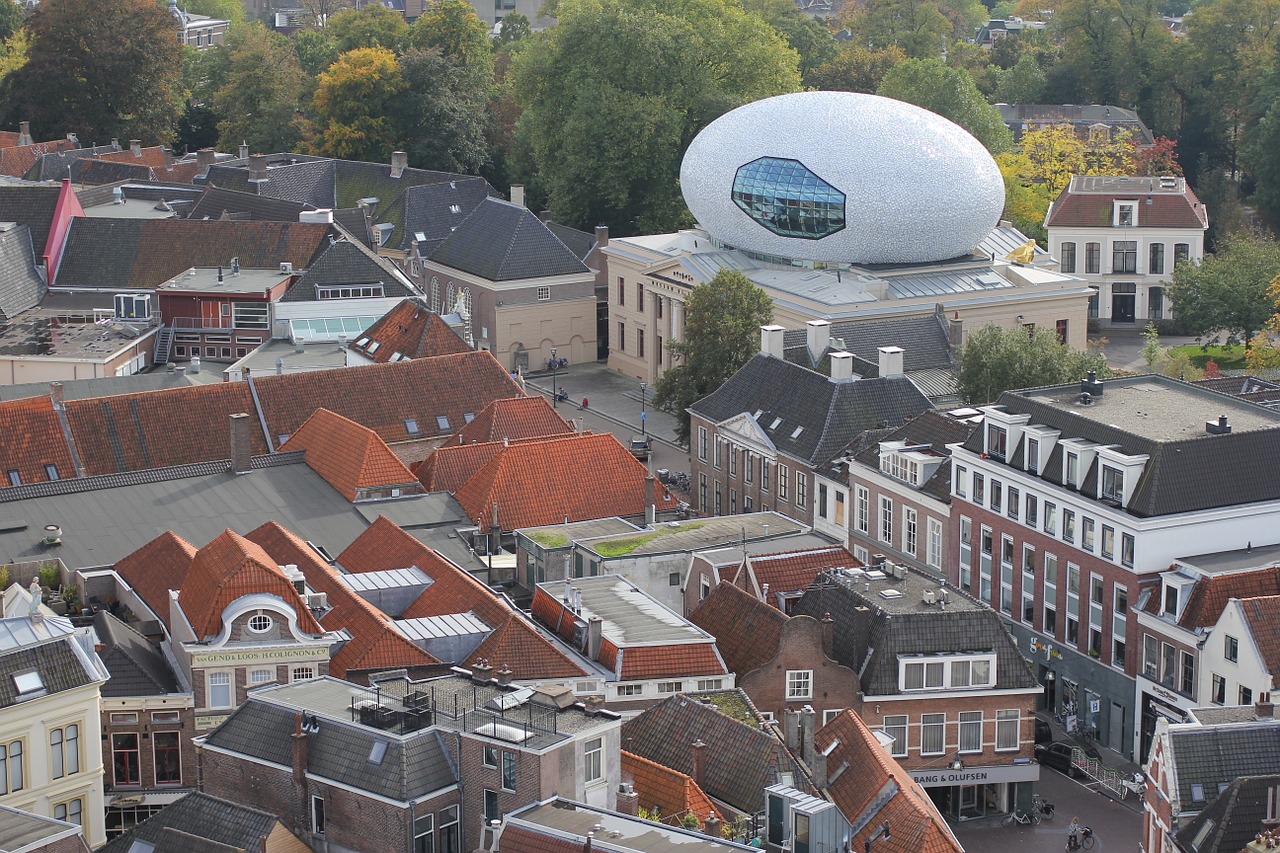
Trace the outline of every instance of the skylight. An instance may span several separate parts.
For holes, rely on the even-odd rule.
[[[367,349],[370,354],[375,353],[380,346],[380,342],[375,341],[368,345]]]
[[[793,439],[798,438],[805,428],[803,426],[799,426],[792,432],[791,437]]]
[[[440,430],[449,430],[450,426],[448,418],[446,415],[437,416],[437,425]]]
[[[464,414],[464,422],[467,424],[471,423],[475,418],[475,413],[469,412]]]
[[[406,418],[405,421],[406,430],[411,435],[419,433],[419,429],[418,424],[415,418]]]
[[[1191,785],[1192,799],[1196,802],[1204,802],[1205,798],[1204,785],[1199,783],[1194,783]]]
[[[454,214],[461,214],[461,209],[460,205],[456,204],[451,204],[449,207],[450,212]]]
[[[23,694],[30,693],[44,689],[44,685],[41,677],[39,673],[35,671],[26,671],[28,672],[16,673],[12,676],[14,684],[18,694]]]
[[[388,743],[382,740],[375,740],[372,745],[368,759],[368,763],[375,765],[381,765],[387,751]]]
[[[782,421],[782,417],[776,417],[773,421],[768,430],[774,430],[780,425]]]

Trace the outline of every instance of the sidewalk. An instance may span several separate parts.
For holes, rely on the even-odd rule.
[[[639,381],[609,368],[601,362],[571,365],[557,372],[554,378],[550,372],[525,375],[526,388],[552,396],[553,388],[568,391],[568,402],[575,408],[580,405],[584,397],[588,399],[590,411],[637,434],[641,433],[641,391]],[[651,386],[644,391],[645,431],[653,440],[681,450],[686,449],[677,442],[677,419],[668,413],[655,410],[652,404],[653,390]]]
[[[1046,712],[1037,712],[1037,717],[1047,722],[1053,732],[1053,739],[1081,747],[1088,753],[1096,754],[1104,765],[1116,770],[1125,778],[1133,778],[1134,774],[1142,772],[1142,768],[1124,755],[1105,746],[1066,734],[1062,727]],[[1122,798],[1102,786],[1095,780],[1083,774],[1078,778],[1081,784],[1110,800],[1139,813],[1143,810],[1142,797],[1131,793]]]
[[[1150,372],[1142,356],[1142,349],[1145,343],[1141,329],[1114,329],[1105,329],[1090,335],[1090,339],[1107,338],[1107,344],[1102,348],[1111,367],[1137,373],[1146,373]],[[1196,343],[1196,339],[1192,337],[1162,336],[1160,340],[1160,346],[1165,349]]]

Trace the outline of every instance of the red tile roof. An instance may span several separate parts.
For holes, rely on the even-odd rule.
[[[247,594],[266,593],[280,597],[296,611],[299,630],[309,634],[321,634],[324,630],[315,619],[293,585],[274,560],[257,544],[229,529],[197,552],[180,587],[179,602],[184,614],[199,638],[217,635],[222,629],[223,612],[233,601]]]
[[[139,595],[147,605],[165,625],[169,625],[170,611],[169,589],[180,589],[197,552],[196,547],[170,531],[167,531],[116,563],[114,569]]]
[[[0,148],[7,148],[17,146],[22,135],[16,131],[0,131]]]
[[[573,642],[575,618],[561,602],[541,588],[537,588],[531,606],[531,612],[535,619],[566,640]],[[604,646],[609,645],[616,657],[616,648],[607,639],[602,641],[601,658],[604,654]],[[610,661],[608,668],[612,670],[616,667]]]
[[[472,444],[453,444],[446,442],[436,449],[414,469],[418,479],[428,491],[446,491],[453,493],[463,486],[474,474],[491,461],[509,444],[527,441],[538,441],[552,436],[537,436],[531,438],[508,441],[490,441]]]
[[[631,782],[639,797],[637,805],[651,811],[656,810],[662,822],[677,825],[686,814],[691,814],[699,819],[699,827],[712,811],[717,811],[709,797],[690,776],[657,763],[630,752],[624,750],[620,752],[622,779]]]
[[[478,414],[474,420],[457,432],[447,445],[487,442],[575,433],[574,426],[558,414],[551,404],[542,396],[496,400]]]
[[[776,656],[787,616],[775,607],[728,583],[719,583],[693,610],[688,617],[691,622],[714,636],[719,650],[729,670],[742,676],[766,664]]]
[[[346,629],[352,637],[330,661],[329,673],[336,677],[352,679],[355,674],[403,667],[411,669],[442,666],[440,661],[410,641],[394,627],[393,619],[355,593],[339,579],[339,573],[322,560],[310,546],[275,522],[268,522],[250,533],[247,538],[261,546],[279,563],[297,565],[314,591],[326,593],[331,610],[322,617],[321,623],[326,630]]]
[[[44,154],[66,150],[70,146],[68,141],[64,139],[54,141],[37,143],[29,145],[0,148],[0,175],[23,178],[27,173]]]
[[[98,155],[95,159],[112,162],[139,164],[162,170],[169,166],[172,161],[172,153],[160,144],[156,146],[142,147],[137,155],[130,149]]]
[[[1080,193],[1065,189],[1051,207],[1046,225],[1050,227],[1111,227],[1113,221],[1114,201],[1119,200],[1141,198],[1151,201],[1140,205],[1138,215],[1139,226],[1145,228],[1207,228],[1207,210],[1188,186],[1184,195],[1154,193],[1151,197],[1140,193]]]
[[[830,747],[827,759],[827,773],[835,778],[826,792],[849,821],[857,820],[879,795],[890,777],[897,783],[898,791],[871,815],[867,824],[851,841],[851,849],[862,849],[865,843],[887,819],[893,827],[889,838],[876,839],[873,846],[877,853],[963,853],[963,849],[929,799],[912,780],[908,772],[889,755],[863,721],[852,710],[844,710],[815,734],[815,746],[824,752]]]
[[[283,451],[305,450],[307,464],[350,501],[355,501],[364,490],[392,487],[405,488],[411,484],[415,491],[419,488],[418,481],[391,451],[383,440],[370,429],[321,407],[279,448]]]
[[[585,669],[559,650],[521,616],[513,613],[484,640],[464,664],[469,666],[481,659],[488,661],[498,670],[505,666],[512,671],[514,680],[534,680],[556,678],[579,678],[589,674]]]
[[[710,676],[728,674],[728,670],[712,642],[675,644],[662,646],[625,646],[619,650],[619,665],[617,670],[619,678],[627,681],[671,677]]]
[[[467,343],[436,314],[416,299],[405,299],[366,330],[350,349],[378,363],[389,362],[395,354],[411,359],[471,351]]]
[[[1193,586],[1178,623],[1184,628],[1191,629],[1212,627],[1218,620],[1230,599],[1234,598],[1241,599],[1280,595],[1280,566],[1257,570],[1216,575],[1200,579]],[[1152,595],[1156,608],[1155,612],[1159,612],[1160,596]]]
[[[493,504],[497,503],[499,526],[506,530],[614,516],[635,516],[645,514],[647,469],[612,434],[576,435],[533,442],[514,443],[506,447],[454,493],[469,518],[482,519],[486,527],[490,522]],[[676,500],[661,486],[655,483],[658,510],[674,509]]]
[[[1240,603],[1241,612],[1250,629],[1260,654],[1274,680],[1280,673],[1280,595],[1271,595],[1243,599]]]
[[[237,382],[182,387],[106,397],[66,401],[67,415],[78,451],[89,476],[231,458],[229,415],[237,413],[255,413],[254,403],[247,383]],[[255,417],[250,432],[253,455],[265,454],[268,446]]]
[[[843,546],[749,556],[749,567],[761,592],[767,583],[771,592],[787,592],[803,590],[813,583],[819,573],[826,569],[862,567],[862,562],[858,560]],[[746,572],[730,570],[733,584],[751,593],[756,593]],[[769,602],[776,605],[776,599],[771,597]]]
[[[59,420],[50,398],[46,396],[19,399],[0,403],[0,433],[3,437],[0,452],[0,488],[11,486],[11,472],[17,471],[22,484],[47,481],[51,479],[46,469],[47,464],[56,466],[58,478],[75,478],[78,474]]]

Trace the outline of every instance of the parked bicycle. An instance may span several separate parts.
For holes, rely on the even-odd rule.
[[[1055,812],[1055,807],[1053,803],[1046,800],[1038,794],[1033,794],[1033,812],[1039,815],[1043,820],[1052,820]]]
[[[1140,772],[1135,772],[1131,778],[1121,780],[1122,791],[1121,793],[1122,797],[1126,796],[1130,791],[1141,797],[1145,792],[1147,785],[1144,775]]]
[[[1042,821],[1039,812],[1034,809],[1028,813],[1019,811],[1016,807],[1006,815],[1002,821],[1002,825],[1007,827],[1015,824],[1024,825],[1038,824]]]

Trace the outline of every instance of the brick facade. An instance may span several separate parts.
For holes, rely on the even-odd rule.
[[[816,492],[815,471],[807,462],[782,454],[773,459],[721,437],[715,424],[696,414],[691,414],[690,447],[691,504],[704,516],[711,516],[773,510],[804,524],[813,524],[813,505]]]
[[[765,665],[749,673],[738,675],[737,686],[746,692],[759,711],[770,713],[777,719],[782,719],[785,710],[797,711],[809,704],[817,712],[819,723],[825,723],[834,713],[847,708],[862,712],[857,672],[832,660],[829,654],[829,640],[824,640],[822,623],[810,617],[789,618],[784,626],[776,655]],[[811,672],[811,692],[806,696],[788,698],[788,671]]]
[[[105,772],[103,781],[106,794],[135,794],[140,792],[191,789],[197,785],[197,752],[191,740],[194,728],[194,710],[188,707],[160,710],[158,706],[145,705],[139,710],[123,711],[104,700],[101,721],[104,737],[101,744]],[[118,745],[126,753],[134,743],[137,748],[138,782],[128,782],[126,775],[132,765],[116,761],[114,753]],[[179,777],[157,780],[157,774],[166,775],[164,770],[171,746],[178,749]],[[171,713],[177,713],[177,722],[165,722]]]

